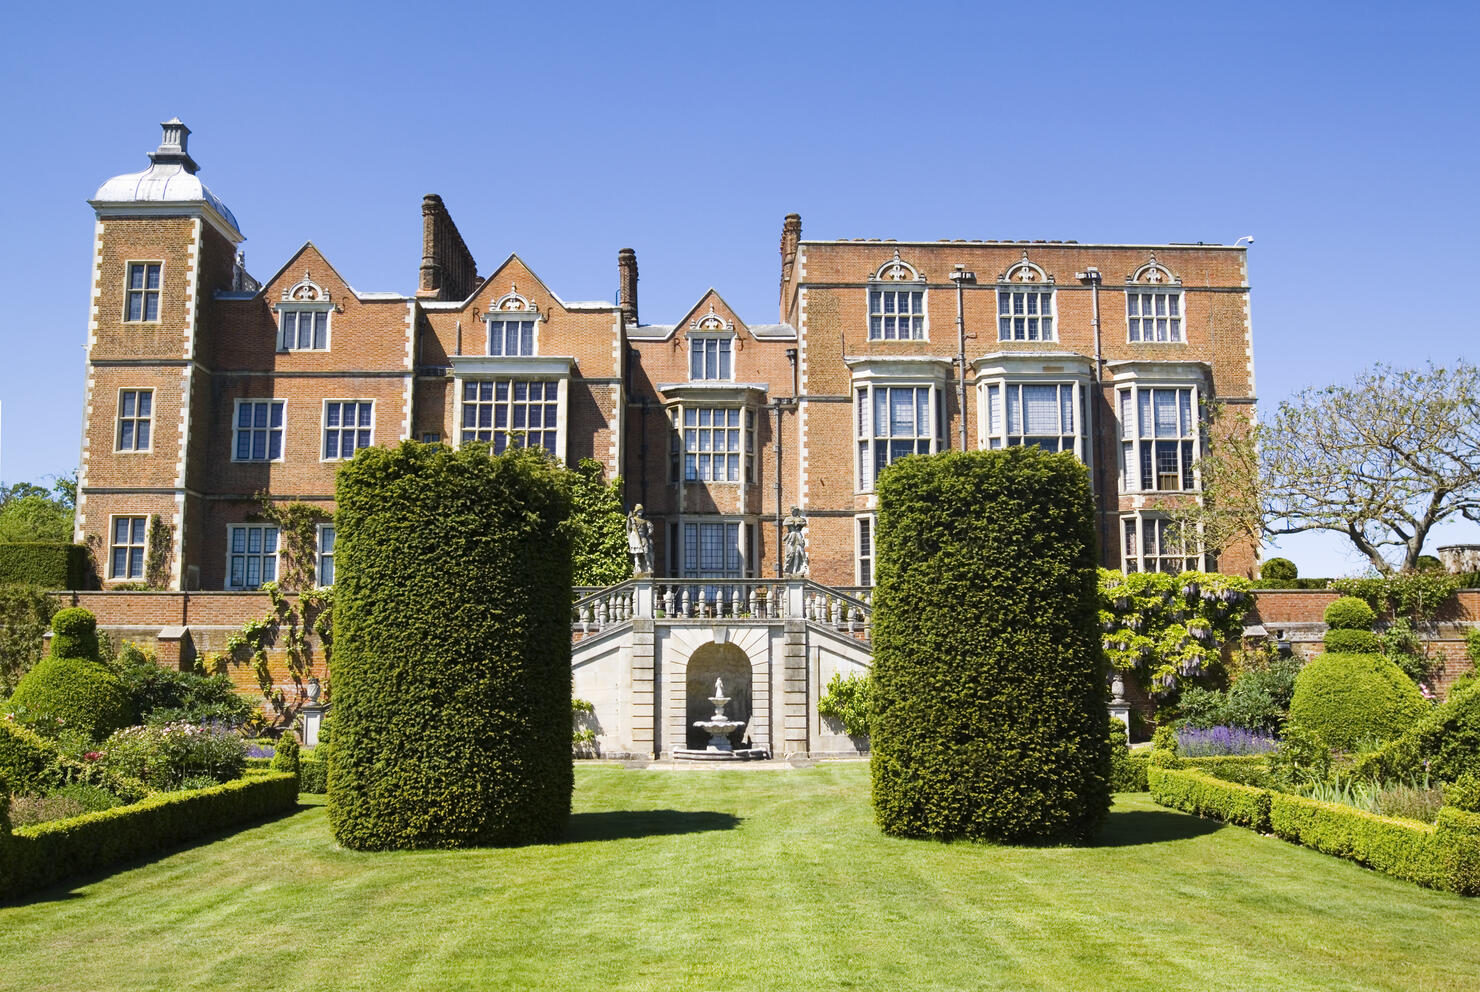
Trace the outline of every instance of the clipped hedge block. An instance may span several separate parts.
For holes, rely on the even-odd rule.
[[[1315,657],[1298,674],[1289,713],[1289,722],[1319,736],[1326,746],[1347,751],[1368,738],[1391,742],[1429,711],[1429,706],[1414,683],[1393,662],[1378,654],[1348,654],[1329,652]]]
[[[1455,690],[1446,701],[1423,715],[1398,738],[1358,760],[1352,771],[1353,777],[1372,780],[1417,779],[1425,773],[1424,762],[1429,762],[1428,773],[1441,781],[1454,782],[1467,773],[1480,775],[1480,681]]]
[[[1266,560],[1261,566],[1259,578],[1267,580],[1284,581],[1295,580],[1298,576],[1298,568],[1293,561],[1282,557],[1277,557]]]
[[[546,842],[561,837],[569,817],[574,775],[571,747],[571,555],[565,522],[570,510],[568,473],[538,450],[516,449],[494,457],[477,444],[458,449],[408,442],[397,449],[365,448],[338,472],[334,660],[335,709],[328,813],[334,837],[347,848],[369,850]]]
[[[196,791],[154,794],[134,804],[16,829],[8,835],[0,834],[0,900],[122,862],[166,851],[184,841],[287,811],[296,807],[297,783],[292,774],[267,773]]]
[[[0,544],[0,584],[17,584],[37,586],[49,590],[75,590],[84,588],[90,568],[90,555],[85,545],[62,542],[14,542]]]
[[[31,715],[46,715],[65,721],[65,727],[85,731],[93,741],[103,740],[114,731],[131,723],[134,717],[131,697],[120,679],[101,664],[75,657],[46,657],[39,662],[19,682],[9,704],[12,710],[23,708]]]
[[[1111,780],[1106,662],[1101,648],[1093,512],[1086,469],[1070,455],[1050,455],[1031,447],[902,459],[878,478],[878,569],[874,603],[875,711],[871,724],[873,806],[880,826],[888,835],[1021,842],[1083,841],[1094,836],[1109,809]]]
[[[300,791],[304,793],[317,794],[327,793],[327,776],[328,762],[305,758],[300,762]]]
[[[1114,759],[1112,766],[1112,792],[1148,792],[1149,753],[1144,751]]]
[[[1153,800],[1159,804],[1201,816],[1252,828],[1260,832],[1269,832],[1271,794],[1265,789],[1224,781],[1197,770],[1158,767],[1154,765],[1149,769],[1148,782]]]

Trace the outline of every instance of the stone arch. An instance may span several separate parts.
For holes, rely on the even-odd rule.
[[[691,663],[696,669],[696,686],[701,668],[706,666],[705,655],[717,649],[726,649],[724,653],[738,662],[741,657],[748,668],[749,713],[741,734],[756,748],[773,751],[769,630],[765,625],[737,625],[733,627],[694,624],[669,626],[659,648],[660,657],[655,660],[663,682],[661,712],[662,739],[661,750],[668,752],[688,746],[690,724],[694,718],[689,717],[689,674]],[[726,709],[732,716],[736,713],[734,701]],[[708,688],[712,689],[715,675],[708,675]],[[726,679],[727,694],[737,695]],[[701,747],[708,743],[705,735]],[[705,718],[713,712],[710,706]]]
[[[690,656],[686,668],[685,691],[685,748],[701,750],[707,746],[709,735],[695,728],[694,722],[711,716],[715,709],[710,700],[718,681],[729,700],[724,710],[729,719],[744,721],[730,736],[731,746],[742,747],[753,718],[753,693],[750,661],[744,651],[732,643],[710,643],[700,647]]]

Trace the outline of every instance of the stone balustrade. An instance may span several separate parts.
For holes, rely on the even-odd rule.
[[[655,580],[629,580],[607,588],[578,587],[572,610],[572,632],[578,639],[636,618],[675,621],[679,620],[776,621],[803,619],[866,640],[871,632],[871,588],[832,588],[806,580],[786,581],[747,579],[695,580],[659,579]]]

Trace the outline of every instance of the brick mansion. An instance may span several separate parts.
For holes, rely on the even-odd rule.
[[[184,124],[170,121],[147,169],[107,180],[90,202],[96,215],[76,536],[93,546],[104,588],[144,579],[152,517],[162,519],[169,589],[250,590],[280,575],[280,534],[260,516],[259,494],[333,508],[335,468],[361,447],[405,442],[540,446],[568,465],[591,457],[625,480],[627,505],[642,504],[652,525],[656,574],[684,578],[762,579],[779,574],[781,521],[799,507],[811,580],[837,587],[872,585],[876,476],[904,454],[1027,445],[1072,452],[1089,467],[1104,565],[1133,571],[1211,567],[1243,575],[1255,566],[1254,547],[1229,548],[1216,560],[1168,538],[1163,508],[1199,496],[1198,459],[1208,452],[1210,403],[1237,417],[1253,417],[1254,387],[1246,250],[1238,245],[975,241],[806,240],[797,214],[782,221],[776,319],[739,314],[712,288],[682,314],[640,314],[638,260],[630,248],[616,252],[616,301],[566,301],[516,253],[482,269],[439,196],[424,197],[421,266],[412,292],[357,292],[310,241],[261,281],[244,271],[238,219],[198,177]],[[317,583],[333,583],[333,523],[318,526]]]

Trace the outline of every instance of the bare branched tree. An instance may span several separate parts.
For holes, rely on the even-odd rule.
[[[1415,568],[1429,533],[1438,524],[1461,515],[1480,522],[1480,368],[1462,360],[1453,366],[1398,370],[1381,364],[1358,376],[1353,384],[1306,389],[1281,404],[1269,422],[1256,428],[1237,428],[1215,433],[1211,456],[1200,463],[1203,492],[1202,506],[1175,511],[1183,524],[1199,527],[1209,548],[1216,551],[1245,536],[1275,536],[1321,530],[1341,533],[1383,574]]]

